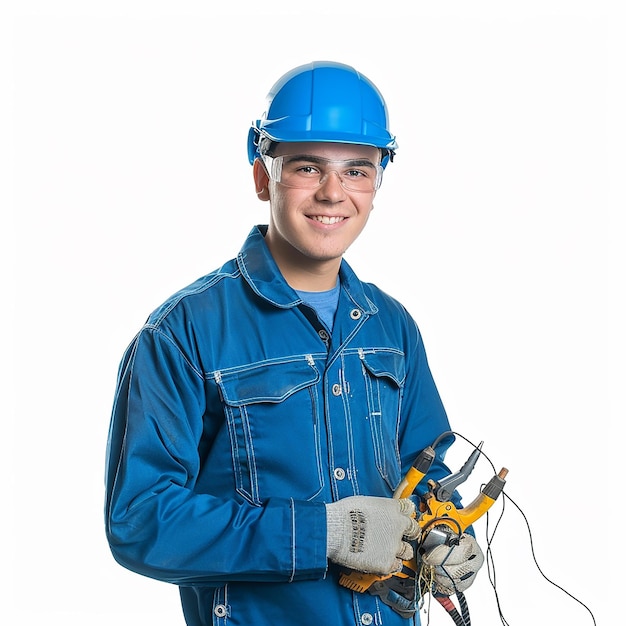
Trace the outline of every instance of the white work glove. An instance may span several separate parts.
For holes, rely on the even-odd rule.
[[[484,556],[480,547],[473,536],[468,534],[462,534],[457,545],[438,545],[421,557],[423,565],[421,575],[428,582],[432,582],[430,586],[433,591],[438,592],[446,596],[451,596],[458,592],[462,592],[469,588],[476,578],[476,574],[484,562]]]
[[[369,496],[351,496],[326,505],[327,517],[327,555],[329,560],[357,571],[382,575],[390,574],[401,569],[403,560],[411,559],[413,555],[413,547],[402,538],[415,539],[420,535],[420,529],[415,519],[415,505],[411,500]]]

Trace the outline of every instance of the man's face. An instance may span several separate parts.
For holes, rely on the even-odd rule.
[[[255,176],[258,191],[266,186],[271,206],[269,227],[266,240],[271,251],[282,270],[284,263],[293,269],[315,272],[330,264],[336,268],[342,256],[362,231],[372,210],[375,190],[360,191],[346,189],[336,172],[340,170],[349,181],[360,176],[358,168],[375,172],[374,166],[379,164],[379,150],[369,146],[328,143],[294,143],[290,144],[279,144],[273,156],[283,156],[283,183],[270,180],[263,166],[257,162]],[[304,188],[287,186],[289,171],[295,176],[308,176],[319,177],[320,172],[326,174],[321,184],[313,188]],[[350,170],[351,162],[345,168],[335,165],[337,161],[355,162],[355,171]]]

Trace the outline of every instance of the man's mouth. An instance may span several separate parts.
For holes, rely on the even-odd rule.
[[[318,215],[310,216],[310,218],[316,221],[320,222],[324,224],[330,225],[338,223],[344,220],[344,217],[337,216],[335,217]]]

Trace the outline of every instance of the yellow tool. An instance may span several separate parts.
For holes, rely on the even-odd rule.
[[[503,489],[508,472],[507,468],[502,468],[498,474],[492,477],[490,481],[483,488],[477,497],[467,506],[459,509],[450,500],[440,501],[436,495],[436,483],[429,481],[429,490],[423,497],[423,511],[419,517],[418,522],[423,532],[427,532],[431,526],[444,524],[450,527],[456,534],[460,534],[481,517],[494,503]]]
[[[482,442],[473,452],[459,471],[439,481],[428,480],[428,492],[421,497],[420,510],[417,516],[417,521],[422,531],[418,544],[419,552],[423,554],[436,545],[449,541],[450,536],[458,536],[483,515],[494,503],[504,488],[507,469],[503,468],[484,486],[479,494],[467,507],[457,508],[451,500],[454,490],[467,479],[481,453]],[[391,606],[404,617],[410,617],[415,611],[413,600],[415,579],[417,575],[417,557],[404,562],[400,572],[384,576],[353,571],[341,572],[339,583],[343,586],[357,592],[363,593],[367,591],[380,597],[382,601]],[[405,498],[410,496],[429,470],[435,457],[434,446],[429,446],[420,453],[394,493],[393,498]],[[452,529],[450,534],[434,527],[444,525]]]
[[[435,451],[431,446],[427,446],[417,457],[409,470],[394,492],[393,497],[399,499],[405,498],[410,496],[429,470],[435,457]]]

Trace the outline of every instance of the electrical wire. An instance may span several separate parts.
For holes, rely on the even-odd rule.
[[[532,558],[538,571],[543,578],[550,584],[561,591],[584,608],[589,614],[594,625],[596,626],[596,622],[594,614],[588,606],[578,598],[548,577],[543,571],[540,566],[535,553],[532,530],[526,515],[518,504],[504,491],[502,491],[502,508],[491,535],[489,535],[489,531],[490,511],[486,512],[486,539],[487,545],[486,554],[486,558],[489,580],[493,590],[501,623],[505,626],[510,626],[504,616],[498,595],[496,585],[496,579],[495,564],[491,547],[492,542],[498,527],[503,518],[506,501],[509,501],[518,511],[521,515],[525,523],[528,533]],[[447,431],[438,437],[432,447],[434,448],[442,439],[451,435],[458,436],[479,451],[490,465],[494,473],[496,473],[495,465],[482,449],[477,446],[466,437],[454,431]]]
[[[486,527],[485,531],[487,548],[486,549],[486,558],[488,577],[493,590],[499,617],[503,626],[509,626],[508,622],[505,618],[501,606],[496,584],[496,577],[495,564],[493,560],[493,553],[491,547],[491,543],[504,514],[506,498],[502,498],[502,508],[491,536],[489,534],[490,511],[487,511],[486,516]]]
[[[596,622],[594,614],[588,606],[578,598],[548,577],[542,570],[536,557],[531,528],[528,519],[518,504],[509,496],[503,492],[505,499],[512,503],[521,515],[526,525],[528,532],[532,558],[541,576],[550,584],[564,593],[587,610],[595,626]]]
[[[469,609],[464,593],[459,591],[456,595],[459,602],[460,611],[467,626],[471,626],[471,621],[469,611]]]
[[[422,568],[419,568],[418,574],[418,578],[416,587],[419,594],[418,603],[420,610],[424,607],[425,602],[427,602],[427,607],[424,612],[427,616],[427,621],[426,626],[430,626],[430,616],[432,596],[429,592],[433,584],[433,573],[430,569],[426,571]]]

